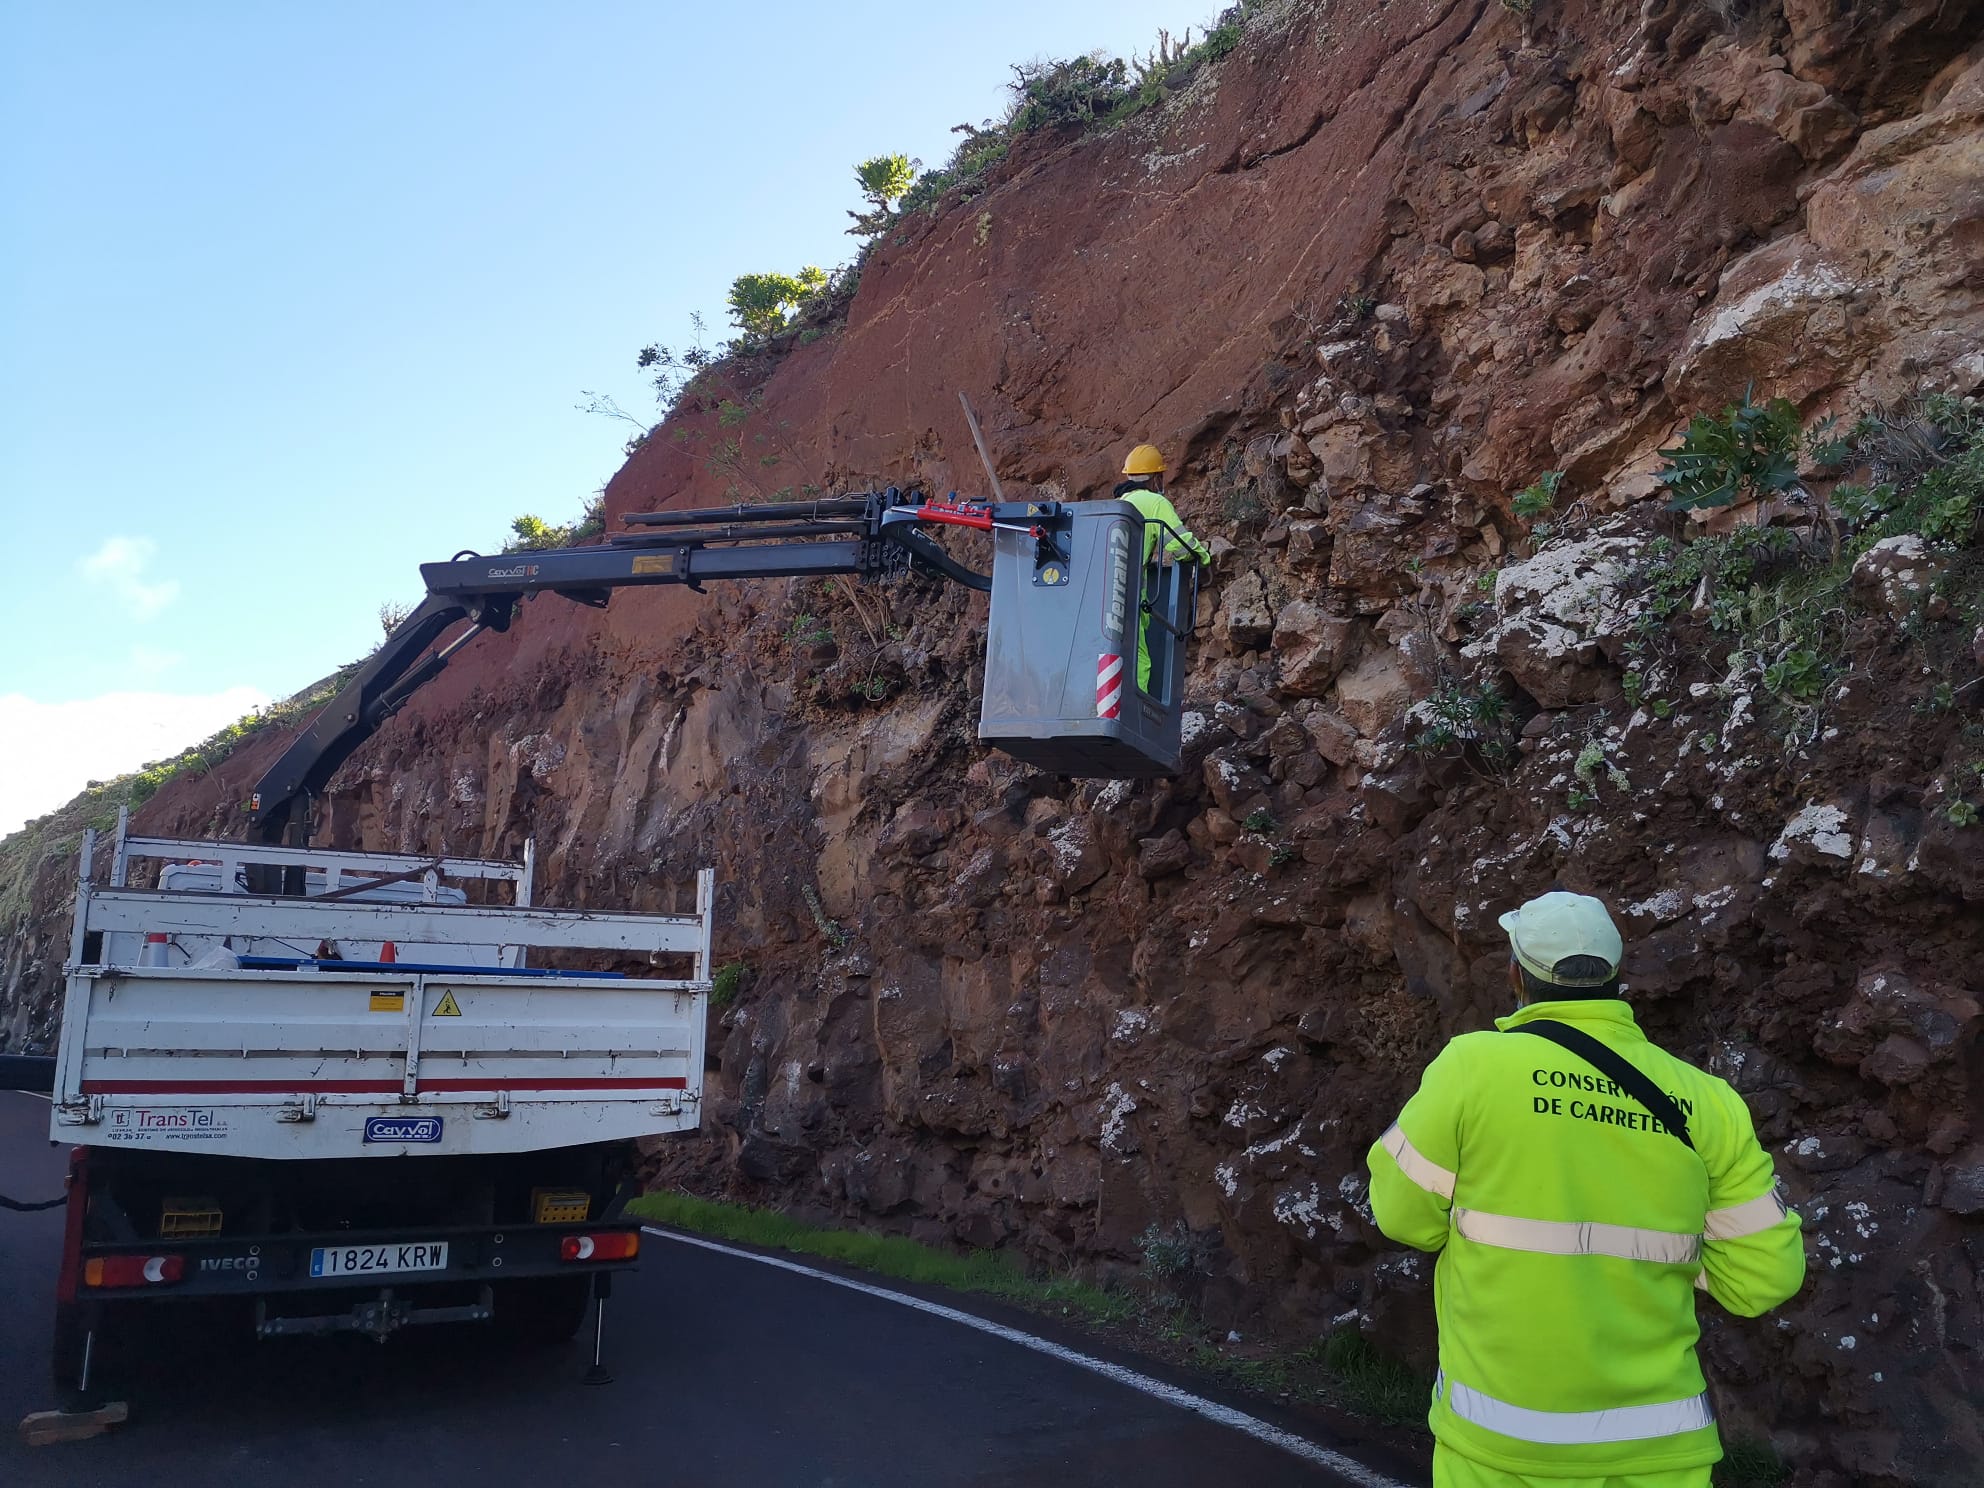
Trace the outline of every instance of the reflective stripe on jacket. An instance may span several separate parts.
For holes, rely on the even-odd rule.
[[[1720,1459],[1720,1443],[1697,1359],[1694,1291],[1703,1289],[1732,1312],[1755,1317],[1795,1294],[1805,1277],[1800,1218],[1777,1198],[1770,1158],[1758,1144],[1747,1108],[1731,1087],[1648,1043],[1623,1000],[1589,999],[1535,1004],[1497,1022],[1505,1030],[1539,1017],[1562,1021],[1597,1037],[1655,1080],[1687,1112],[1694,1151],[1666,1133],[1639,1104],[1575,1055],[1541,1038],[1476,1032],[1456,1039],[1435,1059],[1397,1121],[1370,1149],[1371,1203],[1379,1226],[1393,1240],[1440,1255],[1434,1280],[1441,1369],[1428,1420],[1437,1439],[1457,1453],[1512,1474],[1599,1476],[1700,1466]]]

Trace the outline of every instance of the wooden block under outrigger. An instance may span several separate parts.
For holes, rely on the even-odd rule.
[[[111,1402],[89,1410],[68,1412],[46,1411],[31,1413],[20,1421],[20,1435],[25,1445],[38,1446],[85,1440],[104,1434],[113,1426],[124,1423],[129,1415],[127,1402]]]

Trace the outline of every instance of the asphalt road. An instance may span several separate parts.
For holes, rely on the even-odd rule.
[[[684,1488],[854,1488],[1034,1485],[1158,1488],[1289,1488],[1345,1481],[1274,1447],[1073,1365],[909,1308],[735,1257],[651,1239],[639,1272],[621,1279],[606,1315],[611,1385],[585,1387],[579,1347],[525,1353],[497,1348],[475,1328],[410,1330],[382,1345],[355,1338],[258,1342],[195,1314],[148,1348],[126,1391],[131,1422],[94,1442],[27,1449],[12,1424],[52,1403],[46,1362],[61,1211],[0,1215],[0,1479],[12,1488],[370,1485],[495,1488],[611,1482]],[[46,1140],[47,1105],[20,1093],[0,1092],[0,1192],[25,1201],[58,1194],[64,1163]]]

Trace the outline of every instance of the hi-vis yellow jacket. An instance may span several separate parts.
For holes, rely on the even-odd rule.
[[[1501,1031],[1541,1018],[1577,1027],[1619,1052],[1675,1099],[1688,1119],[1694,1151],[1664,1131],[1640,1105],[1580,1058],[1539,1036],[1484,1031],[1455,1038],[1428,1068],[1418,1091],[1369,1153],[1372,1209],[1381,1230],[1396,1241],[1440,1255],[1434,1280],[1440,1363],[1428,1424],[1447,1449],[1510,1473],[1566,1476],[1653,1472],[1712,1464],[1722,1451],[1697,1358],[1696,1288],[1741,1316],[1758,1316],[1796,1293],[1805,1273],[1800,1217],[1783,1205],[1743,1100],[1726,1084],[1648,1042],[1622,1000],[1538,1002],[1496,1022]]]
[[[1190,532],[1172,502],[1161,493],[1150,489],[1132,487],[1126,484],[1117,488],[1117,498],[1127,501],[1146,519],[1144,563],[1149,564],[1154,560],[1161,539],[1166,557],[1177,558],[1188,556],[1201,563],[1211,562],[1211,550]],[[1172,529],[1170,534],[1164,533],[1159,522]]]

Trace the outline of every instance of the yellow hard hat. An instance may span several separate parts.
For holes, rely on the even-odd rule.
[[[1152,444],[1146,443],[1138,446],[1130,452],[1123,466],[1123,475],[1136,476],[1160,474],[1165,470],[1165,460],[1160,450]]]

